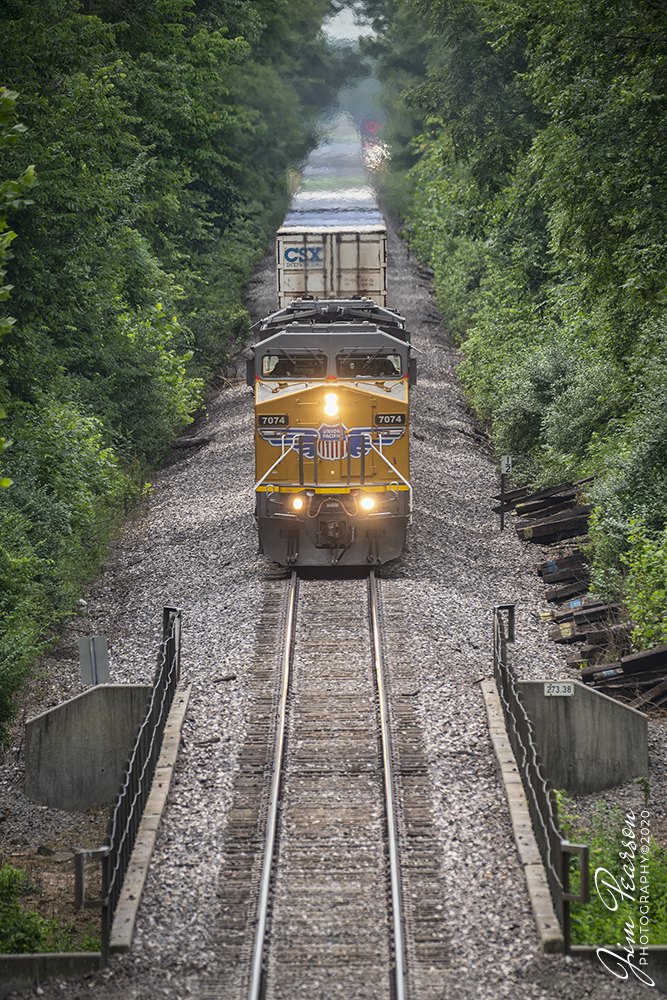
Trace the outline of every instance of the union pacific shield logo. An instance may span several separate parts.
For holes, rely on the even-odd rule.
[[[383,448],[387,448],[404,436],[406,430],[404,426],[382,428],[367,426],[349,428],[340,422],[333,424],[321,424],[319,428],[305,427],[269,427],[261,426],[257,428],[258,435],[273,447],[298,450],[301,438],[304,458],[312,462],[316,452],[319,459],[332,461],[346,459],[349,454],[353,461],[371,452],[371,441]]]
[[[317,430],[317,454],[320,459],[331,461],[335,461],[347,458],[348,450],[347,427],[339,422],[335,424],[321,424]]]

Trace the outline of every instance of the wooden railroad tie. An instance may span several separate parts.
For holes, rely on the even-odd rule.
[[[560,644],[581,643],[579,650],[565,659],[568,664],[580,668],[581,680],[601,691],[620,697],[634,707],[667,703],[667,645],[640,652],[630,652],[632,625],[622,604],[605,602],[586,597],[590,584],[590,570],[581,552],[576,549],[536,564],[535,569],[548,587],[544,595],[547,601],[562,605],[561,609],[540,615],[550,623],[548,637]],[[583,502],[583,487],[597,477],[591,476],[575,482],[566,482],[531,494],[525,486],[494,495],[493,500],[505,501],[492,509],[497,513],[513,510],[520,519],[515,526],[519,539],[545,545],[586,534],[592,507]],[[610,662],[602,659],[611,652],[621,658]]]

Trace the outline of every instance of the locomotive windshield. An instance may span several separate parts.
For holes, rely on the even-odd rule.
[[[313,351],[306,352],[295,350],[288,350],[282,349],[280,354],[265,354],[262,359],[262,376],[269,379],[287,378],[310,379],[327,378],[327,355],[322,353]]]
[[[399,378],[403,375],[401,355],[383,349],[372,351],[350,351],[337,355],[336,361],[338,378]]]

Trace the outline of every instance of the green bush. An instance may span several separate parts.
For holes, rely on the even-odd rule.
[[[127,504],[137,495],[137,486],[122,469],[113,451],[105,446],[102,426],[96,418],[85,414],[75,406],[44,395],[34,404],[14,405],[7,418],[14,444],[2,457],[13,481],[11,488],[0,490],[0,673],[0,740],[6,737],[6,728],[12,717],[16,698],[30,663],[44,645],[48,629],[72,611],[82,583],[98,564],[99,558]]]
[[[658,645],[667,644],[667,530],[654,537],[650,536],[643,525],[633,520],[629,537],[629,550],[621,555],[621,560],[627,569],[623,590],[624,598],[632,619],[636,623],[632,633],[633,641],[638,649],[648,649]]]
[[[19,897],[33,890],[25,872],[5,864],[0,870],[0,954],[21,954],[81,950],[99,950],[100,940],[92,934],[79,935],[74,925],[55,919],[47,920],[35,912],[24,910]]]
[[[595,889],[594,878],[597,868],[604,868],[617,878],[623,877],[623,865],[628,853],[627,840],[623,832],[627,827],[625,816],[617,806],[609,807],[600,802],[589,829],[582,829],[580,818],[574,813],[574,803],[561,792],[558,796],[560,826],[566,837],[573,843],[587,843],[589,847],[589,866],[591,887],[589,904],[570,904],[571,944],[598,946],[622,944],[626,941],[625,924],[629,921],[635,926],[635,941],[640,938],[637,930],[639,917],[638,904],[620,900],[617,910],[611,911],[603,903]],[[667,851],[651,838],[646,862],[639,860],[640,854],[633,859],[636,869],[636,885],[639,885],[639,864],[649,863],[650,931],[651,945],[667,944]],[[579,892],[578,874],[570,877],[570,892]]]
[[[630,537],[634,530],[633,525],[642,524],[649,539],[657,539],[667,525],[667,405],[667,345],[661,325],[649,321],[638,339],[634,355],[627,369],[634,392],[624,414],[611,421],[606,433],[590,443],[590,455],[597,451],[597,466],[605,472],[587,492],[596,509],[590,525],[590,552],[594,568],[592,586],[599,593],[616,598],[622,595],[625,570],[623,559],[631,547]],[[641,610],[638,605],[632,616],[640,627]]]
[[[506,360],[506,372],[503,376],[499,371],[497,377],[504,390],[494,407],[493,425],[499,449],[506,453],[516,456],[520,463],[530,458],[534,466],[540,463],[541,452],[545,445],[545,416],[553,412],[556,402],[567,389],[571,377],[572,353],[556,342],[548,340],[523,353],[523,358],[514,361]]]
[[[207,372],[222,366],[229,360],[230,352],[248,338],[250,325],[246,309],[241,306],[249,280],[257,263],[264,254],[266,235],[255,222],[245,219],[235,219],[233,224],[211,253],[199,254],[194,258],[196,274],[192,279],[191,292],[185,299],[183,310],[188,327],[193,332],[195,359],[198,365]]]
[[[568,375],[561,390],[544,413],[542,435],[546,448],[584,464],[588,455],[591,442],[608,429],[610,421],[621,415],[626,402],[623,372],[611,361],[581,350],[571,351]]]
[[[474,196],[469,170],[453,162],[446,140],[420,136],[413,143],[414,150],[422,153],[419,162],[408,172],[406,180],[411,197],[408,213],[412,248],[421,261],[433,269],[438,306],[444,322],[455,340],[460,341],[470,326],[478,303],[480,287],[489,253],[475,231],[479,216],[472,203]]]
[[[102,391],[107,407],[106,420],[116,431],[116,450],[126,457],[137,457],[153,465],[164,457],[178,430],[192,419],[190,415],[203,400],[204,382],[190,371],[188,365],[194,353],[179,346],[178,339],[188,335],[181,330],[177,317],[166,314],[160,302],[149,313],[139,318],[125,314],[119,318],[121,333],[106,369],[106,377],[90,384],[95,393]]]
[[[40,562],[33,554],[24,554],[27,549],[24,523],[17,515],[3,520],[3,542],[0,546],[0,744],[6,739],[6,730],[14,715],[16,697],[20,690],[31,658],[39,650],[39,639],[43,628],[42,619],[43,604],[38,582]],[[7,549],[16,546],[14,555]],[[0,494],[0,505],[4,499],[4,495]]]
[[[6,864],[0,871],[0,953],[27,953],[47,951],[47,930],[46,921],[36,913],[24,912],[19,900],[21,894],[28,890],[28,881],[24,872]]]

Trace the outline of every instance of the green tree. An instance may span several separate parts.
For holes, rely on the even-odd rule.
[[[249,329],[243,290],[287,199],[287,175],[317,139],[317,115],[333,99],[337,83],[354,64],[330,50],[320,26],[330,7],[325,0],[151,0],[135,5],[117,0],[0,0],[0,75],[14,90],[3,91],[0,178],[20,176],[14,140],[21,131],[4,114],[19,92],[22,120],[21,164],[33,163],[39,181],[30,201],[24,196],[34,179],[32,169],[0,188],[0,263],[12,287],[13,322],[5,324],[0,391],[13,446],[3,457],[14,488],[0,491],[0,729],[8,723],[21,677],[44,640],[44,630],[69,613],[83,578],[92,571],[117,520],[139,487],[135,477],[148,463],[158,463],[203,397],[206,376],[232,353]],[[10,227],[20,206],[20,235],[9,251]]]
[[[517,476],[538,486],[597,472],[588,496],[596,507],[590,530],[595,589],[608,595],[620,593],[625,569],[620,555],[640,559],[631,524],[638,517],[656,539],[667,521],[667,457],[664,414],[667,365],[665,329],[667,240],[664,226],[666,139],[662,126],[667,110],[667,35],[664,9],[650,0],[606,3],[601,0],[529,0],[519,5],[507,0],[399,0],[381,6],[387,24],[382,65],[398,85],[402,40],[392,34],[416,10],[430,26],[423,65],[402,95],[415,118],[400,146],[413,157],[405,213],[419,257],[433,269],[440,306],[466,357],[459,370],[470,399],[491,430],[499,450],[513,452]]]
[[[506,38],[521,36],[525,41],[529,64],[525,80],[537,103],[549,113],[549,122],[536,143],[531,157],[541,195],[550,204],[550,229],[554,251],[563,268],[580,275],[586,290],[620,289],[625,299],[659,299],[664,305],[666,247],[662,217],[667,184],[663,168],[667,151],[667,141],[660,123],[664,122],[667,80],[665,10],[658,5],[640,0],[610,3],[594,0],[574,5],[562,0],[550,4],[539,0],[518,7],[505,2],[481,4]]]
[[[6,213],[11,209],[18,209],[29,203],[25,196],[35,183],[34,166],[26,169],[18,179],[0,181],[0,283],[6,275],[4,263],[11,258],[10,244],[15,239],[17,234],[8,228]],[[5,87],[0,87],[0,149],[16,142],[25,130],[25,126],[20,123],[13,123],[17,94]],[[16,320],[10,315],[0,316],[0,345]],[[9,298],[13,285],[0,285],[0,302],[5,302]],[[12,481],[6,477],[0,477],[0,488],[8,488]],[[4,437],[0,437],[0,455],[10,443]],[[3,380],[0,372],[0,401],[5,403]],[[0,405],[0,419],[6,419],[4,407]]]

